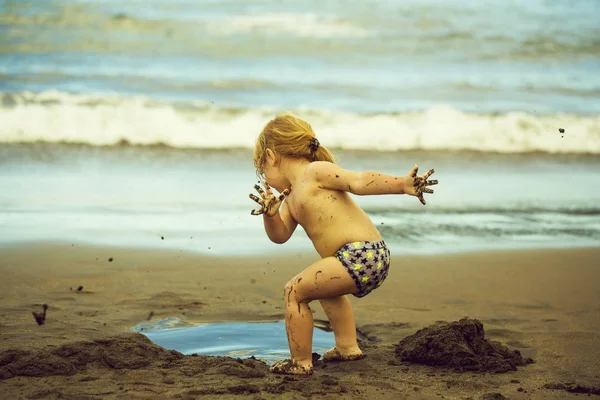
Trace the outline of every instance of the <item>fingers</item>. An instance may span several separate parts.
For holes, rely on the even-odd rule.
[[[266,180],[263,180],[262,183],[265,188],[265,189],[268,194],[272,194],[272,191],[270,186]]]
[[[256,202],[260,205],[261,205],[265,202],[263,200],[259,198],[255,195],[253,194],[249,194],[250,199],[254,200]]]
[[[416,163],[415,165],[411,171],[410,170],[409,176],[412,176],[410,177],[415,178],[417,176],[418,170],[418,166]]]
[[[436,185],[438,184],[438,180],[426,180],[436,171],[433,169],[431,169],[425,173],[422,177],[417,177],[416,174],[418,170],[418,166],[416,164],[410,174],[414,179],[413,185],[415,189],[416,195],[422,205],[426,205],[426,201],[424,197],[425,193],[429,194],[433,194],[434,190],[427,187],[427,186]]]
[[[269,204],[267,207],[268,208],[272,207],[279,206],[287,196],[289,194],[289,190],[287,189],[286,189],[280,193],[276,198],[274,197],[272,197],[273,200]]]
[[[265,190],[259,185],[255,183],[254,187],[261,196],[263,198],[260,198],[253,194],[249,194],[249,198],[257,203],[262,207],[259,209],[251,211],[251,215],[260,215],[268,212],[279,205],[286,198],[289,193],[289,189],[286,189],[283,191],[276,197],[274,195],[269,184],[265,181],[261,181],[265,188]]]
[[[260,209],[254,210],[251,211],[251,215],[259,215],[263,214],[266,210],[264,203],[265,196],[265,192],[263,190],[259,185],[255,184],[254,187],[260,195],[261,195],[262,199],[253,194],[249,194],[250,199],[251,199],[260,205],[261,207]]]
[[[257,184],[255,184],[254,187],[261,196],[264,199],[266,195],[264,190]]]

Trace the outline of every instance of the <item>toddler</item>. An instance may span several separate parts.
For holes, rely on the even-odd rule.
[[[313,317],[308,303],[318,299],[331,323],[335,339],[335,346],[323,355],[324,361],[347,361],[360,359],[364,356],[357,342],[355,322],[348,294],[361,298],[380,286],[387,276],[390,263],[390,252],[380,234],[367,215],[353,200],[349,193],[357,195],[406,194],[417,197],[425,206],[424,193],[434,193],[428,186],[438,184],[437,180],[428,180],[434,169],[421,176],[417,176],[418,166],[414,167],[407,176],[392,176],[374,172],[352,172],[335,164],[332,154],[319,143],[309,123],[291,114],[282,114],[267,123],[256,142],[254,153],[254,164],[264,186],[254,185],[260,197],[250,193],[250,198],[258,203],[260,208],[252,211],[252,215],[262,215],[266,233],[271,241],[281,244],[290,238],[298,224],[302,226],[321,258],[287,282],[284,291],[286,329],[291,358],[274,364],[270,369],[273,373],[290,374],[312,374],[312,349]],[[275,196],[271,187],[281,193]]]

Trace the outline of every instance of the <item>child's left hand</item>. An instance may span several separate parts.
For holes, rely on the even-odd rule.
[[[281,203],[289,193],[289,189],[285,189],[279,196],[275,196],[272,191],[270,187],[266,181],[262,182],[265,187],[266,191],[262,189],[259,185],[255,184],[254,187],[262,197],[260,198],[252,194],[249,195],[250,198],[259,204],[261,208],[257,210],[252,210],[251,213],[253,215],[257,215],[266,214],[270,217],[274,216],[278,211]]]
[[[427,204],[422,194],[426,193],[433,194],[434,192],[433,190],[427,187],[428,186],[439,184],[437,180],[426,180],[434,173],[434,169],[431,169],[426,173],[422,176],[417,176],[418,169],[418,165],[415,165],[411,171],[405,178],[405,193],[411,195],[418,197],[418,198],[423,205]]]

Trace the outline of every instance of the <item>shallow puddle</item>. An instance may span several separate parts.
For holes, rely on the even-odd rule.
[[[192,326],[176,318],[172,318],[155,322],[141,324],[135,327],[134,330],[145,335],[156,344],[167,349],[176,350],[184,354],[191,354],[245,358],[253,356],[270,364],[290,357],[284,322],[242,322],[216,323]],[[322,355],[325,351],[334,346],[334,337],[332,332],[327,332],[315,328],[313,334],[313,346],[312,351]]]

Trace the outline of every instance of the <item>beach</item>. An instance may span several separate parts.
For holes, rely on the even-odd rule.
[[[535,0],[527,2],[398,0],[361,2],[298,0],[293,2],[231,1],[208,2],[148,0],[142,5],[118,0],[0,1],[0,349],[0,398],[81,399],[247,398],[258,399],[567,399],[600,395],[600,142],[600,8],[592,1],[558,2]],[[267,122],[281,112],[291,112],[309,122],[320,144],[333,152],[336,162],[344,169],[404,176],[418,163],[420,175],[434,168],[435,193],[426,195],[427,206],[407,195],[350,196],[367,214],[390,248],[393,264],[384,286],[362,299],[351,297],[364,359],[344,364],[318,360],[334,337],[320,304],[314,303],[315,360],[313,376],[279,376],[268,372],[272,361],[290,356],[283,329],[285,283],[318,258],[301,225],[283,246],[270,242],[249,196],[259,179],[253,160],[255,140]]]
[[[361,342],[367,358],[355,362],[337,363],[316,362],[313,376],[287,377],[271,374],[263,361],[246,358],[208,357],[179,354],[179,358],[131,330],[137,323],[177,316],[191,325],[227,321],[274,321],[283,319],[282,287],[288,279],[317,258],[309,251],[291,256],[213,257],[190,252],[74,245],[67,243],[39,243],[16,246],[3,246],[0,250],[0,331],[0,384],[4,398],[230,398],[235,395],[256,398],[391,398],[427,399],[431,398],[474,399],[495,392],[511,399],[567,399],[582,396],[563,389],[579,387],[597,393],[600,380],[600,293],[597,286],[600,279],[599,248],[471,252],[448,255],[394,255],[390,275],[382,287],[363,299],[352,299],[358,330],[370,340]],[[482,321],[488,339],[495,340],[532,358],[535,362],[506,373],[455,372],[451,369],[399,362],[393,348],[402,339],[427,326],[459,320],[465,316]],[[43,304],[48,304],[46,322],[38,326],[31,312],[40,312]],[[315,319],[326,319],[320,305],[312,304]],[[30,360],[18,368],[19,361]]]
[[[383,287],[361,300],[351,297],[365,359],[349,363],[315,362],[315,374],[309,377],[284,377],[268,372],[269,360],[246,343],[249,333],[235,332],[226,344],[220,336],[196,338],[192,328],[230,322],[273,323],[284,320],[283,284],[318,258],[300,226],[289,242],[277,246],[266,238],[260,217],[249,215],[254,203],[247,197],[255,178],[249,149],[211,150],[162,146],[101,146],[43,143],[4,144],[0,151],[0,385],[6,398],[230,398],[235,395],[256,398],[433,398],[478,399],[498,392],[510,399],[563,399],[598,393],[600,341],[599,248],[599,157],[583,154],[498,154],[463,152],[377,152],[336,151],[341,166],[397,174],[412,161],[435,168],[441,183],[425,207],[407,196],[354,196],[381,232],[392,253],[392,270]],[[440,327],[467,317],[482,322],[487,341],[496,341],[534,361],[503,372],[463,371],[400,359],[397,347],[425,327]],[[264,325],[263,334],[253,339],[264,348],[289,356]],[[157,332],[167,335],[191,329],[174,348],[159,344]],[[586,196],[563,185],[575,175],[588,185]],[[312,305],[317,332],[328,322],[318,302]],[[44,303],[48,306],[44,325],[38,325],[33,313],[42,313]]]

